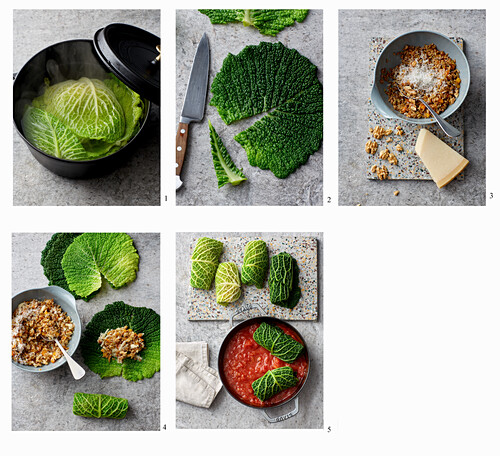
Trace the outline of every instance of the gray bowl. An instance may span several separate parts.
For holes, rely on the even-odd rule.
[[[74,354],[79,344],[81,335],[81,321],[77,311],[75,299],[71,293],[57,286],[50,286],[43,288],[31,289],[23,291],[15,295],[12,299],[12,313],[20,303],[34,299],[42,300],[47,299],[51,299],[65,311],[72,320],[75,326],[74,332],[67,351],[70,356]],[[27,366],[13,361],[11,363],[20,369],[29,372],[45,372],[53,370],[66,363],[64,356],[53,363],[40,367]]]
[[[423,125],[435,123],[434,118],[416,119],[410,118],[395,110],[389,101],[386,93],[387,83],[380,83],[381,68],[391,69],[398,65],[401,61],[400,57],[394,54],[403,50],[405,45],[420,46],[428,44],[435,44],[438,50],[446,52],[455,61],[460,74],[461,81],[459,95],[454,103],[447,108],[444,112],[440,114],[442,118],[448,117],[458,109],[466,97],[470,83],[470,69],[466,57],[460,48],[452,41],[447,37],[439,33],[428,31],[413,31],[399,36],[390,42],[384,49],[380,55],[376,64],[373,85],[371,95],[372,102],[379,112],[386,118],[399,119],[411,123]]]

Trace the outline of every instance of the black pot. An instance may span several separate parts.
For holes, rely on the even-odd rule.
[[[248,407],[253,408],[260,409],[268,421],[272,423],[283,421],[292,417],[299,412],[299,406],[298,397],[306,382],[310,371],[310,360],[308,354],[307,346],[303,338],[297,330],[288,322],[274,317],[264,316],[253,317],[242,321],[233,327],[233,318],[237,315],[253,308],[258,308],[262,313],[266,313],[256,303],[240,307],[230,318],[230,322],[231,328],[221,344],[218,357],[218,370],[220,379],[226,390],[232,397],[240,403]],[[301,381],[296,392],[292,396],[281,402],[268,406],[259,406],[246,403],[228,387],[228,382],[225,376],[224,369],[224,356],[228,345],[233,336],[239,331],[253,324],[260,324],[264,322],[273,325],[280,324],[288,328],[298,335],[304,347],[303,352],[308,366],[306,375]],[[268,414],[266,410],[281,406],[294,400],[295,406],[293,410],[283,415],[272,417]]]
[[[149,101],[143,99],[145,106],[145,114],[142,120],[139,132],[120,150],[110,155],[95,160],[81,161],[71,161],[55,157],[45,153],[30,143],[24,136],[21,121],[26,108],[31,104],[32,100],[43,92],[45,78],[50,78],[51,85],[69,79],[78,79],[83,76],[94,78],[103,79],[109,74],[110,70],[105,68],[97,54],[92,40],[79,39],[66,41],[54,44],[39,52],[28,61],[17,74],[14,81],[13,93],[14,111],[14,123],[18,132],[27,145],[33,156],[45,167],[56,174],[71,178],[86,178],[104,174],[114,169],[124,162],[141,133],[149,115],[150,107]]]

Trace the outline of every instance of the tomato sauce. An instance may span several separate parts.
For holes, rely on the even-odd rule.
[[[223,361],[223,369],[226,380],[227,386],[231,393],[247,404],[259,407],[266,407],[276,405],[284,402],[294,395],[302,385],[307,375],[308,367],[308,361],[305,354],[301,354],[293,363],[286,363],[275,357],[267,350],[254,341],[253,334],[261,323],[256,323],[241,329],[232,336],[225,350]],[[261,377],[269,370],[289,365],[295,372],[299,381],[296,386],[284,390],[263,402],[255,396],[252,387],[252,382]],[[304,343],[295,332],[286,326],[279,324],[275,325],[302,344]]]

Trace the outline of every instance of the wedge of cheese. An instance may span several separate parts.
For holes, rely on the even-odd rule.
[[[439,188],[441,188],[446,185],[456,177],[468,165],[469,161],[459,154],[433,134],[427,130],[422,128],[417,139],[415,148],[417,153],[427,168],[432,178]]]

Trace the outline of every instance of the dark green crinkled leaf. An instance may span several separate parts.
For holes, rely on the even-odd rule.
[[[292,256],[285,252],[281,252],[271,258],[271,263],[269,277],[269,284],[270,300],[273,304],[292,309],[298,304],[301,296],[301,291],[299,285],[299,270],[297,262]]]
[[[241,279],[244,284],[251,285],[255,285],[258,289],[263,288],[269,265],[269,257],[266,243],[261,240],[255,240],[247,242],[245,249],[243,264],[241,271]]]
[[[323,135],[323,97],[322,86],[318,79],[316,66],[294,49],[289,49],[279,42],[275,43],[261,42],[260,44],[247,46],[237,55],[228,54],[219,72],[215,77],[212,84],[210,105],[216,107],[223,121],[227,124],[265,112],[269,113],[249,128],[234,136],[246,151],[250,164],[265,170],[269,169],[279,178],[285,178],[308,160],[309,156],[320,148]]]
[[[294,386],[297,384],[298,380],[295,373],[292,368],[288,366],[282,367],[267,371],[264,375],[256,380],[252,384],[252,388],[256,397],[262,401],[266,400],[286,389]]]
[[[77,299],[82,299],[87,301],[97,294],[95,292],[87,297],[80,296],[69,289],[61,263],[62,258],[67,248],[80,233],[55,233],[47,243],[41,255],[41,265],[43,266],[44,274],[49,281],[48,285],[56,285],[70,292]]]
[[[75,415],[94,418],[104,418],[123,419],[126,415],[128,408],[128,401],[127,399],[110,396],[102,394],[75,393],[73,403],[73,412]]]
[[[263,322],[253,334],[253,339],[260,345],[269,351],[274,356],[285,362],[290,363],[296,360],[298,356],[302,353],[304,346],[282,330],[276,326]]]
[[[144,307],[134,307],[120,301],[107,305],[102,311],[95,314],[85,328],[80,345],[83,358],[86,365],[101,377],[123,376],[126,380],[135,381],[152,377],[160,368],[160,317],[154,310]],[[110,362],[102,356],[101,348],[97,341],[100,335],[108,329],[116,329],[126,325],[136,333],[143,333],[145,347],[139,354],[143,361],[127,358],[120,364],[114,358]]]
[[[309,10],[293,9],[199,9],[200,12],[208,16],[212,24],[224,24],[232,22],[241,22],[246,26],[253,26],[259,30],[261,34],[275,36],[287,26],[293,26],[295,21],[302,22],[306,17]]]
[[[209,120],[208,122],[209,126],[211,148],[214,168],[215,170],[219,189],[228,183],[230,183],[234,186],[236,186],[247,179],[242,170],[238,169],[232,160],[220,137],[219,136]]]

